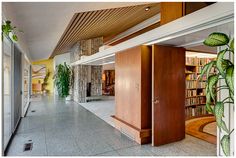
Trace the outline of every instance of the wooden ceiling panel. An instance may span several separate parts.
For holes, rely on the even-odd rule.
[[[153,16],[160,13],[160,3],[147,3],[149,4],[117,8],[102,10],[90,11],[88,12],[76,13],[71,20],[65,31],[60,39],[51,56],[51,58],[56,55],[64,53],[70,47],[76,42],[80,40],[93,38],[98,37],[106,37],[118,34],[132,27]],[[148,7],[151,9],[147,11],[144,10]]]

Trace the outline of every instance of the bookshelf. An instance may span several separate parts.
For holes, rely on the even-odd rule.
[[[199,117],[210,115],[206,110],[205,106],[206,100],[206,93],[205,88],[207,83],[206,82],[206,76],[203,76],[203,78],[201,81],[197,79],[200,74],[201,70],[203,69],[204,65],[208,63],[214,59],[214,57],[207,57],[207,53],[204,57],[194,56],[188,56],[188,53],[186,53],[186,64],[185,68],[186,82],[186,92],[185,111],[185,116],[186,120]],[[214,70],[213,72],[210,73],[214,73]]]

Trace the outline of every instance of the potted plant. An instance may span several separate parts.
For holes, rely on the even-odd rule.
[[[51,72],[47,71],[46,76],[44,78],[42,85],[42,90],[45,95],[48,91],[46,88],[46,87],[48,84],[48,79],[50,75],[50,73]]]
[[[55,85],[56,85],[59,96],[63,98],[66,98],[66,100],[71,100],[70,91],[71,87],[73,83],[73,72],[70,66],[66,64],[66,62],[63,63],[65,64],[60,64],[56,66],[56,70],[53,79],[54,77]]]
[[[229,104],[229,106],[234,106],[234,66],[233,59],[227,59],[226,56],[227,55],[234,57],[234,39],[230,39],[226,34],[217,32],[213,32],[215,33],[210,34],[206,40],[205,38],[204,45],[212,47],[225,46],[225,48],[218,53],[217,58],[204,66],[200,75],[200,79],[202,79],[203,75],[206,75],[207,80],[206,93],[206,107],[207,111],[215,115],[217,125],[220,130],[224,131],[225,135],[221,138],[220,145],[225,155],[228,156],[230,155],[230,137],[234,129],[230,130],[227,126],[223,119],[224,117],[224,108],[225,104]],[[217,99],[217,95],[221,92],[222,94],[222,90],[228,91],[227,96],[222,100]],[[210,74],[212,69],[216,70],[215,74]],[[219,85],[220,80],[225,85]],[[214,105],[214,109],[213,106],[210,105]]]
[[[7,20],[8,21],[4,21],[2,25],[2,34],[4,34],[12,40],[12,41],[17,42],[18,40],[18,38],[16,34],[14,33],[17,32],[24,32],[18,29],[14,26],[11,25],[11,21]],[[3,39],[3,36],[2,37]]]

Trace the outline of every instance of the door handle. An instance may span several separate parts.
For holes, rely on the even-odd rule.
[[[158,104],[159,102],[159,97],[155,97],[153,101],[154,104]]]

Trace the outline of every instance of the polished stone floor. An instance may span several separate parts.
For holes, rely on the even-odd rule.
[[[62,100],[55,99],[52,97],[36,97],[30,106],[26,117],[22,119],[16,135],[13,139],[8,152],[7,156],[64,156],[62,155],[71,156],[96,155],[97,156],[154,156],[216,156],[216,146],[196,138],[186,135],[185,139],[181,141],[157,147],[152,147],[150,144],[146,145],[139,145],[122,134],[114,128],[98,117],[78,104],[71,101],[66,102]],[[24,143],[32,142],[33,146],[32,150],[23,152]]]
[[[114,127],[114,122],[112,117],[111,116],[115,114],[115,97],[113,96],[102,96],[102,100],[89,102],[84,103],[80,103],[80,105],[84,107],[86,109],[94,114],[109,124]]]

